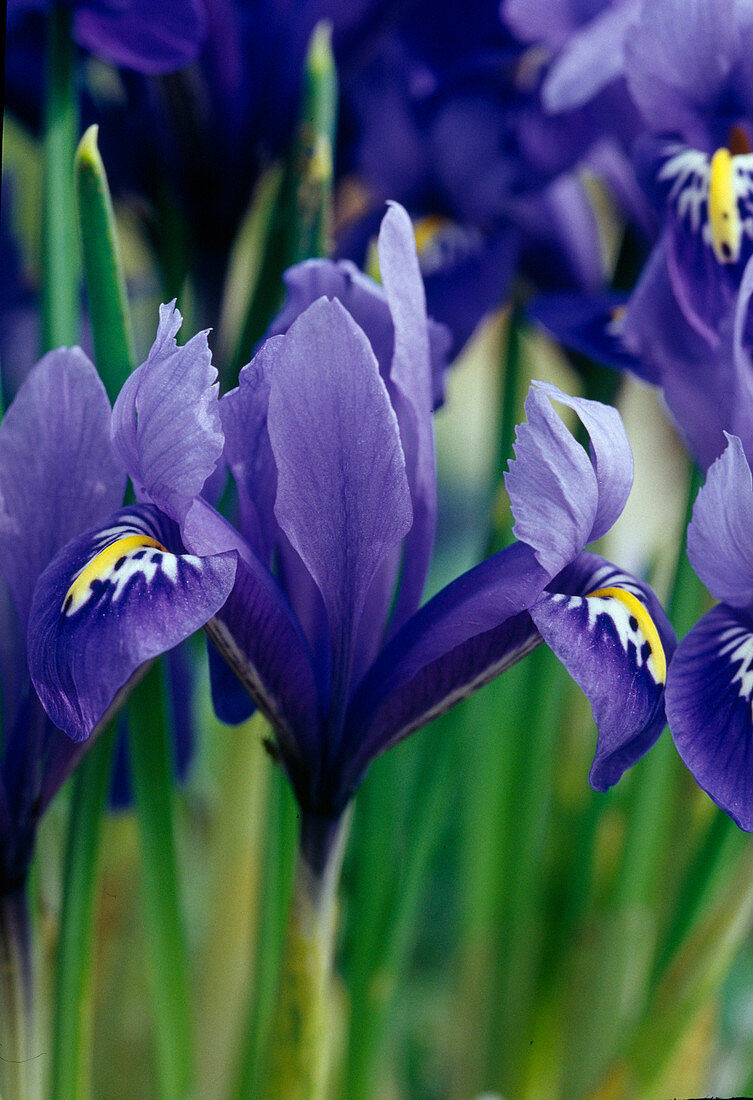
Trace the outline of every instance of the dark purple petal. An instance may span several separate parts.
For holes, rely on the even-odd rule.
[[[320,724],[319,699],[312,661],[305,638],[277,581],[267,568],[252,555],[248,560],[239,559],[236,580],[232,593],[222,610],[207,626],[207,633],[257,706],[269,719],[275,731],[278,746],[291,779],[302,793],[319,766]]]
[[[714,597],[736,607],[743,608],[753,604],[753,488],[751,472],[738,436],[728,436],[727,448],[708,470],[706,480],[697,497],[687,535],[687,553],[694,570]]]
[[[370,583],[383,559],[408,531],[413,517],[397,421],[367,338],[338,301],[320,300],[303,313],[275,349],[276,361],[272,370],[268,428],[278,470],[276,518],[319,586],[328,614],[333,658],[334,706],[338,706],[345,693],[355,635]]]
[[[234,552],[204,558],[179,552],[176,529],[149,505],[121,510],[101,525],[76,538],[63,549],[40,577],[30,612],[28,640],[29,664],[32,680],[51,719],[75,741],[87,739],[111,709],[120,692],[144,663],[163,653],[201,627],[223,606],[232,588],[237,558]]]
[[[671,732],[678,752],[698,783],[725,812],[744,830],[753,832],[753,724],[752,720],[753,688],[753,624],[749,612],[734,609],[722,604],[709,611],[681,641],[670,666],[666,694],[666,709]]]
[[[598,734],[597,747],[589,779],[595,790],[606,790],[653,745],[665,726],[663,699],[666,665],[674,649],[674,634],[662,609],[649,586],[593,554],[581,554],[575,563],[556,578],[529,613],[547,643],[590,700]]]
[[[622,341],[622,321],[627,298],[625,294],[605,293],[596,296],[563,292],[537,296],[532,302],[527,311],[530,318],[566,347],[597,362],[618,370],[629,370],[646,381],[657,383],[658,379],[655,371],[627,349]]]
[[[410,618],[387,645],[356,690],[348,714],[344,743],[354,747],[341,781],[343,788],[352,788],[371,760],[380,752],[431,720],[508,667],[538,644],[538,634],[525,610],[536,600],[548,578],[530,547],[519,542],[493,556],[452,582]]]
[[[228,725],[236,725],[248,719],[257,708],[248,692],[231,668],[212,643],[208,641],[207,646],[209,675],[213,708],[220,721]]]
[[[393,203],[382,221],[378,244],[380,271],[395,329],[394,351],[389,378],[395,392],[394,404],[397,413],[413,510],[413,523],[406,540],[402,576],[394,617],[395,626],[399,626],[419,605],[431,558],[436,524],[436,465],[434,444],[432,374],[425,299],[412,224],[407,212],[400,206]]]
[[[116,3],[88,0],[77,5],[74,23],[74,34],[78,42],[87,49],[123,67],[147,74],[166,73],[185,66],[197,57],[205,32],[206,17],[200,0],[132,0]]]
[[[131,477],[138,496],[151,500],[180,524],[193,500],[198,497],[208,477],[213,473],[222,454],[223,441],[218,404],[217,372],[212,364],[206,333],[199,333],[182,346],[177,345],[175,336],[182,323],[181,315],[173,304],[160,306],[160,321],[157,336],[147,359],[126,381],[115,403],[112,420],[112,438],[115,451]]]
[[[126,480],[113,455],[109,437],[110,406],[103,386],[91,362],[79,348],[51,351],[37,365],[22,386],[0,425],[0,569],[8,579],[24,628],[37,578],[60,548],[73,537],[121,505]]]
[[[274,508],[277,485],[277,472],[267,429],[267,414],[270,384],[270,365],[274,360],[274,348],[283,337],[279,336],[266,340],[252,362],[243,368],[239,377],[239,386],[221,399],[219,409],[225,440],[225,457],[238,487],[241,529],[249,544],[260,559],[269,564],[277,532]]]

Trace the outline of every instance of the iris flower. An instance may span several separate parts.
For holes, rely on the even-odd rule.
[[[178,383],[159,406],[149,361],[127,383],[114,408],[115,450],[132,474],[138,498],[151,500],[76,539],[56,558],[38,583],[30,622],[30,660],[37,689],[59,725],[75,738],[86,737],[145,655],[135,652],[133,639],[161,638],[153,648],[167,645],[169,628],[182,635],[187,611],[161,550],[148,547],[148,539],[179,538],[192,557],[171,559],[192,576],[202,558],[226,577],[237,554],[235,582],[225,604],[205,614],[207,631],[243,686],[274,728],[276,749],[302,809],[302,849],[312,868],[322,870],[340,817],[373,758],[494,677],[545,639],[589,695],[600,731],[591,783],[604,790],[656,740],[664,725],[663,686],[666,657],[673,647],[671,630],[650,588],[582,548],[610,528],[625,503],[632,482],[632,457],[617,411],[543,385],[531,391],[507,483],[520,540],[456,580],[420,608],[437,513],[432,412],[435,398],[430,337],[412,227],[405,210],[393,205],[383,222],[378,246],[384,290],[333,265],[314,264],[297,273],[302,309],[285,333],[267,339],[232,391],[218,403],[208,375]],[[198,494],[218,454],[210,427],[220,415],[227,462],[238,487],[240,522],[237,531]],[[551,398],[574,408],[591,436],[591,457],[569,433],[551,406]],[[312,282],[338,288],[340,297],[304,301]],[[222,710],[223,683],[214,684]]]
[[[700,620],[681,641],[671,663],[667,684],[667,712],[671,732],[681,757],[703,790],[744,830],[753,832],[753,721],[750,713],[753,697],[753,569],[750,552],[753,535],[753,487],[750,468],[739,437],[728,435],[726,449],[710,468],[705,483],[699,493],[688,530],[687,552],[693,568],[719,603]]]
[[[121,509],[126,476],[148,480],[165,464],[170,466],[174,489],[168,505],[179,515],[181,484],[191,484],[201,448],[197,435],[212,436],[211,410],[193,409],[190,424],[169,401],[178,376],[189,402],[193,379],[210,388],[214,377],[205,335],[197,336],[181,349],[174,342],[181,318],[171,307],[163,307],[157,339],[143,368],[131,378],[131,391],[138,386],[138,423],[123,423],[121,404],[113,412],[94,367],[80,349],[59,349],[46,355],[31,372],[0,424],[0,556],[4,746],[0,767],[0,883],[21,883],[27,873],[38,819],[85,749],[87,739],[100,730],[134,671],[199,628],[226,600],[235,574],[234,554],[202,559],[184,554],[175,518],[152,505],[145,491],[138,506]],[[29,665],[35,672],[37,690],[31,687],[25,669],[27,625]],[[221,452],[221,438],[216,418],[212,466]]]

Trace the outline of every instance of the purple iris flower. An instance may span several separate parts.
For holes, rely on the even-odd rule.
[[[125,68],[148,74],[166,73],[185,66],[196,58],[205,32],[206,15],[203,0],[62,0],[61,6],[73,9],[73,36],[78,44],[92,53]],[[9,0],[7,7],[7,24],[10,41],[17,34],[23,35],[29,28],[24,26],[28,17],[49,11],[59,0]],[[32,20],[31,33],[40,28]]]
[[[750,468],[739,437],[728,435],[726,449],[708,470],[706,481],[699,493],[688,530],[688,556],[695,571],[719,603],[700,620],[681,641],[669,667],[666,700],[667,714],[672,735],[681,757],[701,787],[744,830],[753,832],[753,720],[750,713],[753,699],[753,577],[750,548],[753,532],[753,486]]]
[[[215,378],[204,334],[178,349],[174,339],[181,318],[173,308],[163,306],[158,336],[146,362],[131,378],[113,412],[94,367],[79,348],[55,350],[44,357],[26,379],[0,425],[0,571],[5,596],[2,601],[4,748],[0,768],[0,879],[21,882],[27,870],[38,819],[85,749],[85,740],[102,727],[137,668],[194,632],[225,602],[235,575],[234,554],[201,558],[185,554],[178,532],[182,485],[192,492],[221,455],[219,423],[200,402]],[[168,464],[174,489],[162,512],[143,490],[140,504],[120,509],[127,473],[141,485],[157,480]],[[190,422],[180,416],[170,398],[177,380],[198,401]],[[34,688],[26,674],[26,654]]]
[[[545,639],[590,697],[600,733],[590,781],[603,790],[652,745],[664,726],[663,671],[675,644],[670,626],[649,586],[582,548],[606,532],[622,510],[632,482],[632,457],[617,411],[543,385],[531,391],[507,482],[519,541],[465,574],[420,607],[436,521],[436,478],[432,415],[437,395],[435,360],[411,222],[403,208],[393,205],[384,218],[378,243],[383,289],[336,264],[304,264],[290,275],[291,300],[279,334],[270,336],[241,375],[238,387],[217,402],[213,388],[176,387],[158,424],[169,438],[197,435],[199,456],[191,479],[157,441],[157,425],[133,391],[141,386],[135,374],[113,411],[116,451],[128,464],[139,498],[149,497],[179,525],[183,545],[195,556],[237,554],[237,573],[230,597],[206,624],[208,634],[274,730],[276,748],[302,809],[302,845],[311,865],[321,871],[339,818],[372,759],[517,661]],[[121,588],[110,551],[100,604],[101,546],[113,536],[113,520],[64,548],[37,584],[30,634],[32,673],[64,729],[75,737],[86,736],[105,702],[95,670],[131,644],[126,635],[157,630],[143,581]],[[224,454],[238,488],[240,520],[236,531],[199,495],[214,449],[212,424],[218,413],[225,436]],[[571,436],[551,406],[552,399],[574,408],[591,436],[591,456]],[[222,710],[222,683],[214,683]]]

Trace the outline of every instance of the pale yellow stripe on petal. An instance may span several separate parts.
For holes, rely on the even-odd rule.
[[[166,553],[166,548],[156,540],[144,535],[134,535],[119,539],[106,547],[90,561],[76,577],[67,592],[63,604],[63,612],[72,613],[83,603],[92,581],[102,578],[107,575],[117,560],[134,550],[141,548],[154,548]]]

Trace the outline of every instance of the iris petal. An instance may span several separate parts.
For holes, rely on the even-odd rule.
[[[88,738],[105,717],[123,689],[142,664],[168,650],[205,624],[224,604],[233,586],[237,555],[233,552],[202,558],[180,552],[177,529],[155,509],[146,505],[119,511],[105,524],[86,532],[64,547],[43,573],[36,588],[29,621],[29,667],[36,690],[53,722],[76,742]]]
[[[549,590],[531,609],[531,615],[543,637],[590,700],[598,732],[597,748],[589,779],[596,790],[606,790],[652,746],[665,726],[663,694],[667,660],[674,648],[674,635],[662,610],[648,586],[595,555],[584,554],[549,586]]]
[[[667,714],[673,739],[680,755],[698,783],[721,809],[730,815],[742,829],[753,832],[753,623],[749,613],[722,604],[709,611],[680,643],[670,667],[666,697]]]

